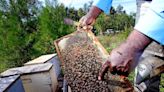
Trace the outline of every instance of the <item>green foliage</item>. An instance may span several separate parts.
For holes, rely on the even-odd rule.
[[[124,41],[125,41],[129,34],[132,30],[132,28],[126,28],[125,31],[120,32],[116,34],[111,34],[107,36],[108,35],[102,35],[98,36],[98,38],[100,42],[106,49],[110,54],[110,51],[118,46]]]
[[[68,17],[72,19],[77,21],[83,16],[84,16],[91,6],[93,2],[89,2],[89,4],[85,4],[83,10],[81,7],[78,11],[73,8],[69,8],[67,12],[65,7],[61,4],[61,5],[57,3],[57,0],[46,0],[46,2],[45,6],[42,6],[41,2],[37,0],[0,0],[0,72],[12,67],[20,66],[26,62],[39,56],[43,54],[54,53],[55,51],[53,41],[58,38],[73,32],[73,27],[66,25],[65,25],[63,21],[65,17]],[[110,16],[103,14],[99,16],[95,25],[96,30],[98,30],[100,34],[101,33],[106,31],[106,29],[114,29],[114,31],[121,31],[120,33],[107,36],[101,36],[103,35],[98,36],[99,40],[108,51],[109,52],[114,48],[118,46],[121,42],[125,40],[132,29],[132,26],[134,26],[134,15],[136,14],[127,15],[122,6],[119,5],[117,9],[111,8],[111,14]],[[161,88],[161,92],[163,92],[164,76],[162,75],[161,79],[162,79],[160,87]],[[129,75],[129,80],[133,81],[133,79],[134,73],[131,73],[130,77]]]
[[[160,92],[164,92],[164,74],[162,72],[161,76],[160,87]]]
[[[11,67],[20,66],[26,62],[42,54],[52,53],[55,52],[53,41],[58,38],[67,34],[71,33],[73,28],[64,24],[63,22],[64,18],[66,15],[65,8],[63,5],[55,4],[55,6],[49,5],[44,6],[46,7],[42,7],[41,3],[37,0],[9,0],[8,4],[5,0],[1,0],[0,3],[0,64],[0,72],[1,72],[6,69]]]
[[[115,31],[124,31],[125,28],[132,28],[130,27],[134,26],[134,19],[133,15],[130,15],[126,14],[126,13],[123,9],[123,7],[119,5],[116,11],[112,6],[110,13],[111,11],[111,15],[110,16],[103,14],[100,15],[97,20],[95,26],[96,28],[99,32],[101,34],[107,30],[108,29],[113,29]]]
[[[73,32],[73,27],[66,25],[65,25],[63,21],[65,17],[68,17],[74,20],[78,21],[81,17],[85,15],[88,10],[91,6],[93,2],[89,2],[89,3],[85,5],[83,9],[81,7],[78,11],[73,8],[67,8],[68,12],[64,6],[65,5],[59,4],[58,5],[57,0],[46,0],[46,2],[44,6],[37,0],[9,0],[8,2],[5,0],[1,0],[0,3],[0,51],[0,72],[1,72],[7,68],[18,66],[20,66],[26,62],[39,56],[43,54],[54,53],[55,51],[54,45],[53,41],[58,38]],[[130,25],[131,27],[132,22],[132,18],[126,14],[121,12],[122,13],[117,14],[117,11],[113,8],[111,9],[112,15],[108,16],[104,14],[100,15],[95,26],[97,30],[104,31],[109,28],[112,28],[118,30],[124,30],[124,28],[129,28]],[[113,44],[112,47],[115,47],[115,44]],[[113,48],[109,48],[110,51]],[[119,10],[122,11],[122,9]]]
[[[37,52],[39,56],[41,54],[39,53],[45,54],[49,53],[53,53],[55,51],[53,42],[54,40],[67,34],[73,32],[72,27],[70,27],[64,24],[63,19],[64,21],[64,17],[66,17],[66,14],[64,10],[64,6],[62,5],[57,5],[56,7],[50,6],[44,7],[41,12],[39,17],[39,21],[38,28],[39,30],[37,34],[37,40],[35,44],[34,43],[34,48],[33,50],[35,53],[32,53],[35,58],[36,53],[37,54]]]
[[[135,72],[134,71],[130,73],[128,77],[128,79],[133,85],[134,81]]]
[[[23,63],[28,59],[29,59],[28,50],[30,47],[28,49],[29,41],[27,41],[26,37],[30,36],[31,33],[28,30],[28,28],[33,28],[28,26],[29,22],[31,22],[32,17],[27,14],[28,7],[29,9],[30,7],[25,4],[29,2],[27,0],[23,1],[17,0],[19,1],[15,2],[11,0],[9,3],[5,2],[2,1],[3,5],[1,5],[2,9],[0,12],[1,12],[0,21],[1,19],[0,28],[0,42],[2,43],[0,46],[1,51],[0,54],[0,63],[2,63],[2,65],[1,67],[2,69],[10,67],[19,66]],[[4,9],[4,8],[8,6],[9,8]],[[0,70],[1,72],[2,70],[0,68]],[[9,5],[11,6],[9,7],[8,5]],[[23,19],[24,21],[24,22],[22,21]],[[28,18],[30,19],[27,19]]]

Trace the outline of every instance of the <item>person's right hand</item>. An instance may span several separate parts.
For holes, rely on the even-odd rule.
[[[128,76],[131,71],[135,68],[138,63],[139,58],[142,54],[145,48],[150,44],[152,40],[140,32],[136,30],[134,30],[134,32],[133,30],[129,36],[128,36],[127,40],[118,47],[112,50],[108,59],[102,66],[102,68],[100,70],[98,78],[100,80],[104,79],[103,78],[104,74],[108,68],[110,68],[110,72],[114,74],[117,74],[125,77]]]
[[[92,25],[94,24],[96,19],[102,11],[100,11],[102,10],[95,6],[92,6],[88,13],[84,16],[81,18],[79,22],[80,22],[80,26],[82,27]]]
[[[129,50],[130,46],[128,45],[125,44],[127,43],[123,44],[120,47],[113,49],[107,61],[103,64],[101,69],[100,70],[98,79],[101,80],[103,79],[104,74],[109,67],[110,72],[113,74],[117,74],[121,76],[127,77],[128,76],[130,72],[130,68],[133,62],[134,62],[134,58],[136,54],[134,50],[132,49],[134,48],[130,49]]]

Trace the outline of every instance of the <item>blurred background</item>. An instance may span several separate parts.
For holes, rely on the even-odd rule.
[[[77,29],[71,25],[66,25],[64,22],[64,18],[69,18],[75,21],[77,21],[88,12],[93,3],[93,0],[84,0],[86,1],[80,0],[0,0],[0,72],[12,67],[16,67],[21,66],[26,62],[35,58],[43,54],[56,53],[55,48],[53,42],[56,39],[73,32]],[[109,52],[123,41],[124,41],[129,33],[133,28],[135,21],[135,17],[136,5],[135,0],[114,0],[113,5],[110,11],[110,15],[101,14],[97,20],[93,30],[95,34],[103,45]]]

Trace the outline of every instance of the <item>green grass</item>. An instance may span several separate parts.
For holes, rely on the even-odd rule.
[[[1,62],[0,67],[0,73],[4,71],[5,70],[7,70],[7,67],[5,62]]]
[[[164,74],[161,75],[160,88],[160,92],[164,92]]]
[[[108,52],[109,52],[113,49],[120,45],[123,41],[125,41],[127,37],[130,32],[130,28],[129,30],[121,32],[117,34],[112,34],[107,36],[103,36],[102,34],[102,36],[98,36],[98,38],[101,44],[105,47]]]

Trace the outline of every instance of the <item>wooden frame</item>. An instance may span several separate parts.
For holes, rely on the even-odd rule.
[[[94,45],[96,45],[96,46],[101,54],[102,56],[103,57],[107,59],[109,55],[108,53],[105,49],[101,44],[99,41],[92,32],[91,30],[86,30],[83,29],[76,31],[70,34],[60,38],[54,41],[54,44],[56,48],[57,53],[59,58],[62,63],[63,66],[64,62],[61,54],[61,49],[60,48],[62,47],[59,46],[59,42],[63,40],[64,38],[68,38],[73,36],[77,34],[81,31],[82,31],[86,32],[87,36],[91,39]],[[103,63],[107,60],[102,61],[104,62],[100,62]]]

